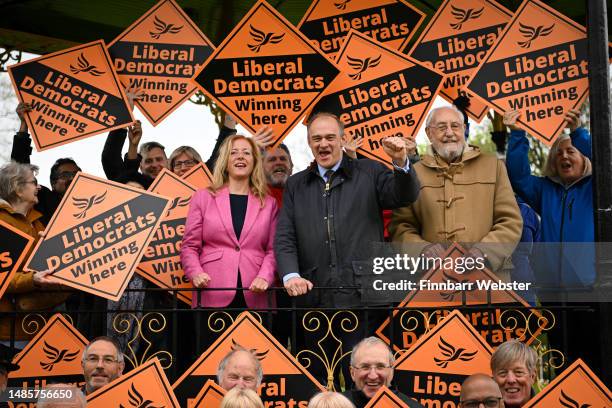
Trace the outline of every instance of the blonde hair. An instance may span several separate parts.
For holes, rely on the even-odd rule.
[[[247,141],[251,147],[254,161],[254,166],[249,178],[249,184],[252,194],[259,198],[262,208],[264,205],[267,192],[267,184],[263,168],[262,160],[262,156],[260,151],[253,139],[242,135],[232,135],[224,141],[219,150],[219,154],[214,168],[212,184],[207,188],[214,194],[226,185],[229,179],[227,168],[231,151],[234,141],[242,139]]]
[[[308,405],[309,408],[355,408],[355,406],[348,398],[341,394],[336,392],[321,392],[312,397],[309,402]]]
[[[220,408],[264,408],[263,402],[256,392],[250,389],[242,389],[235,387],[227,393],[220,404]]]
[[[529,372],[531,374],[535,374],[539,361],[537,353],[530,347],[516,339],[512,339],[501,344],[492,355],[490,360],[491,372],[495,375],[498,370],[507,368],[512,364],[516,362],[523,363]]]

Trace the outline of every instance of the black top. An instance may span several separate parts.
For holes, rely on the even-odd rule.
[[[357,390],[353,389],[341,393],[346,397],[358,408],[363,408],[370,402],[370,398],[367,397],[361,390]],[[396,390],[392,390],[394,394],[411,408],[424,408],[421,404],[413,399],[410,398],[404,394]]]
[[[230,201],[232,221],[233,226],[235,234],[239,241],[241,233],[243,227],[246,214],[248,199],[248,195],[244,195],[230,194]]]

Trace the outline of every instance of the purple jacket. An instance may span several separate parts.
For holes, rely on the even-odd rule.
[[[257,197],[249,192],[245,221],[238,241],[233,228],[228,188],[223,188],[214,195],[209,190],[198,190],[192,198],[186,222],[181,252],[181,260],[185,274],[190,279],[197,275],[205,272],[211,277],[208,288],[235,287],[240,273],[242,286],[248,288],[257,276],[266,280],[270,286],[274,286],[276,265],[273,248],[278,212],[276,201],[270,196],[266,197],[263,209]],[[236,295],[235,289],[226,291],[202,291],[200,305],[206,307],[227,307]],[[268,308],[267,294],[244,291],[246,303],[251,308]],[[197,292],[193,292],[193,307],[197,307]]]

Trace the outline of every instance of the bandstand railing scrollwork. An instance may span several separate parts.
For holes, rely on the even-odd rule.
[[[163,332],[167,327],[167,321],[165,316],[159,312],[151,312],[140,315],[135,313],[123,312],[119,312],[113,319],[112,328],[118,336],[128,336],[124,346],[124,357],[126,361],[133,368],[143,364],[153,358],[157,358],[164,369],[171,367],[173,363],[173,356],[168,350],[152,350],[154,344],[149,338],[149,334],[157,334]]]
[[[350,333],[356,330],[359,325],[359,320],[354,312],[346,310],[342,310],[331,313],[316,310],[306,312],[302,319],[302,324],[306,335],[310,335],[322,330],[323,335],[316,343],[318,350],[304,349],[298,352],[295,357],[306,369],[311,368],[314,357],[321,363],[325,370],[327,375],[327,381],[326,388],[331,391],[335,390],[334,379],[334,374],[338,368],[343,359],[350,355],[351,351],[343,351],[343,342],[334,328],[338,328],[345,333]],[[336,319],[340,319],[336,327],[335,323]],[[331,355],[329,353],[325,350],[331,350]],[[326,347],[327,343],[331,346]]]

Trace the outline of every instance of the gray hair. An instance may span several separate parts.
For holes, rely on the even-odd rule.
[[[355,365],[355,355],[358,349],[363,346],[367,346],[382,345],[387,349],[389,357],[389,363],[392,368],[395,362],[395,357],[393,353],[387,344],[379,338],[374,336],[369,337],[365,338],[356,344],[353,348],[351,354],[350,361],[350,365],[354,367]]]
[[[323,112],[318,112],[309,118],[306,125],[307,127],[307,133],[309,138],[310,136],[310,128],[312,123],[319,118],[323,117],[327,117],[332,119],[335,120],[338,125],[341,137],[344,133],[344,123],[340,120],[338,116],[332,113],[328,112],[325,112],[321,111]]]
[[[179,155],[184,154],[190,157],[199,163],[203,161],[200,155],[193,147],[189,146],[180,146],[174,150],[171,154],[169,158],[169,165],[170,169],[174,169],[174,162]]]
[[[536,370],[538,362],[538,354],[531,348],[518,340],[514,339],[502,343],[494,352],[491,357],[490,363],[492,375],[495,375],[496,371],[510,366],[513,362],[518,361],[524,363],[528,371],[533,374]]]
[[[99,341],[105,341],[112,344],[115,347],[117,355],[117,360],[120,364],[124,362],[124,356],[121,350],[120,345],[117,340],[111,337],[107,336],[100,336],[95,338],[87,345],[83,351],[82,357],[82,361],[86,361],[85,360],[88,354],[89,348],[95,343]]]
[[[28,181],[27,179],[30,172],[35,175],[37,174],[39,168],[35,165],[18,163],[17,162],[11,161],[0,168],[0,198],[10,203],[15,201],[21,184]]]
[[[455,112],[458,116],[460,123],[463,124],[464,122],[464,116],[462,112],[457,108],[453,105],[448,105],[446,106],[438,107],[431,110],[428,115],[425,122],[425,127],[429,127],[433,119],[433,118],[437,112],[444,109],[448,109]]]
[[[86,398],[82,391],[73,385],[65,384],[52,384],[45,387],[43,390],[48,391],[56,390],[59,391],[64,391],[64,393],[57,393],[49,392],[41,393],[41,396],[36,403],[37,408],[43,408],[66,407],[71,403],[75,403],[74,405],[70,405],[70,407],[74,407],[85,408],[87,404]]]
[[[217,371],[217,384],[221,384],[224,371],[227,365],[232,358],[239,352],[246,352],[251,358],[256,369],[256,373],[257,387],[259,387],[262,381],[263,377],[263,370],[260,362],[253,352],[241,346],[236,344],[232,349],[220,362]]]
[[[546,162],[543,174],[548,177],[559,177],[558,172],[556,167],[557,157],[559,146],[563,141],[568,140],[572,141],[570,135],[566,134],[561,134],[555,141],[549,151]]]

